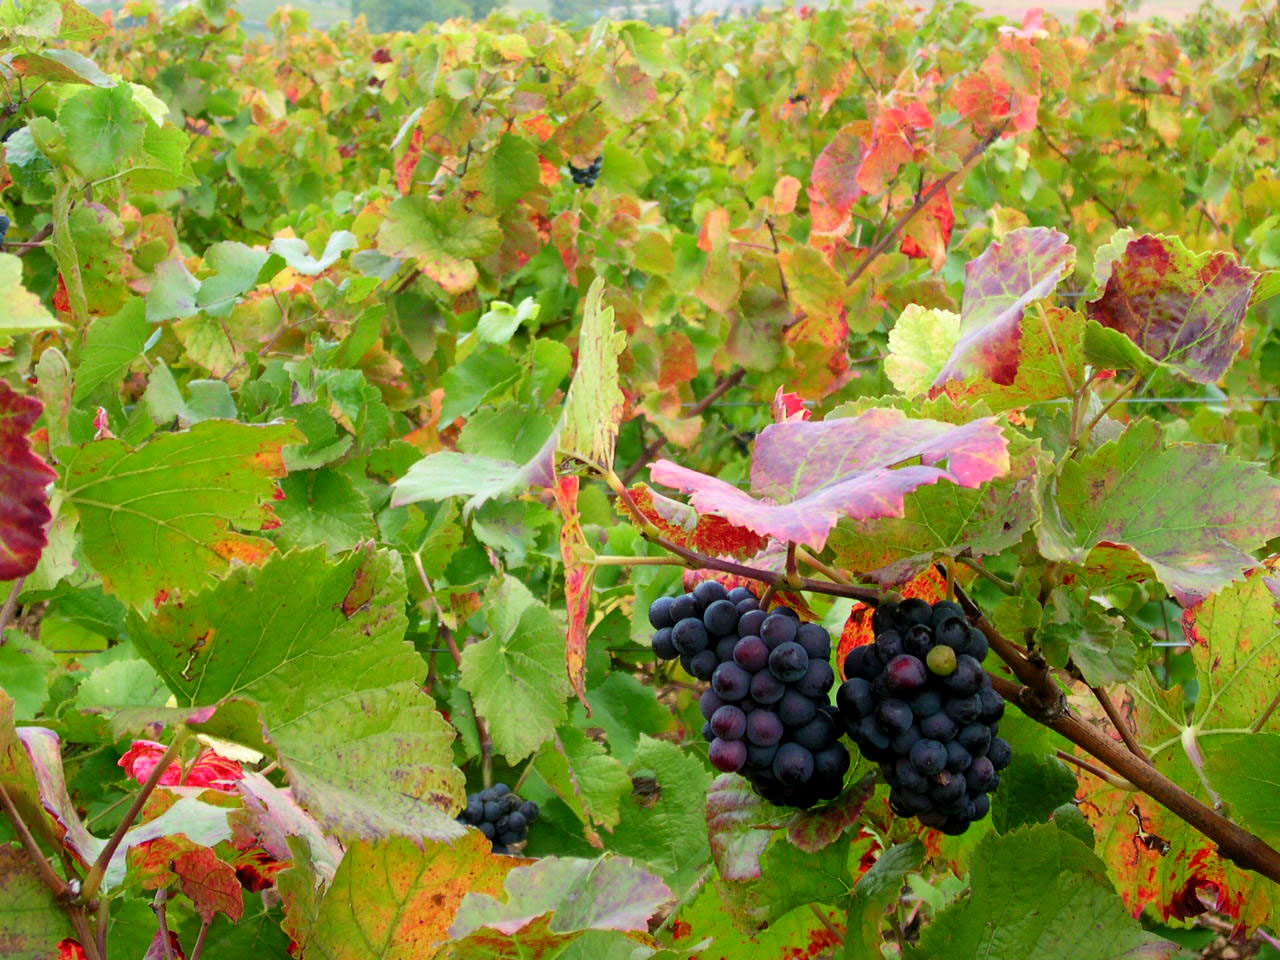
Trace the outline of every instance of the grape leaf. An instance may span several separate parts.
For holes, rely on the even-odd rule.
[[[1137,664],[1137,650],[1126,629],[1122,618],[1110,616],[1091,600],[1085,589],[1057,586],[1051,592],[1044,609],[1037,637],[1050,664],[1065,669],[1069,657],[1078,669],[1085,682],[1093,686],[1107,686],[1127,680],[1132,675]]]
[[[933,117],[923,103],[908,100],[903,105],[881,109],[875,118],[870,139],[855,175],[856,185],[869,194],[883,193],[895,178],[902,166],[916,159],[919,148],[916,142],[916,131],[932,129]]]
[[[770,806],[756,794],[747,780],[735,774],[723,774],[713,781],[707,793],[707,828],[711,850],[719,875],[729,881],[751,880],[761,876],[761,858],[771,838],[771,832],[758,826],[768,821]]]
[[[619,383],[617,359],[626,342],[625,334],[616,327],[613,307],[604,307],[604,278],[597,278],[587,293],[583,319],[579,334],[578,363],[565,403],[560,448],[602,469],[611,469],[624,399]]]
[[[610,840],[610,849],[648,864],[679,894],[691,885],[710,857],[703,814],[699,803],[689,800],[705,796],[711,778],[704,764],[693,755],[671,743],[642,735],[628,771],[631,778],[631,790],[621,798],[619,822]]]
[[[59,451],[67,497],[80,513],[84,552],[103,578],[106,588],[135,609],[154,602],[160,593],[185,594],[204,586],[210,574],[227,571],[232,561],[259,562],[273,550],[269,541],[232,530],[260,530],[271,515],[265,506],[275,490],[274,480],[285,474],[281,448],[303,438],[291,425],[255,426],[211,419],[182,432],[159,435],[136,450],[117,439],[106,439]]]
[[[882,852],[868,871],[859,879],[851,898],[847,921],[847,936],[844,954],[845,960],[859,960],[863,957],[872,957],[879,953],[883,939],[881,932],[891,907],[900,897],[904,877],[923,863],[925,851],[921,841],[914,838]]]
[[[717,884],[722,897],[738,922],[759,927],[773,922],[794,908],[805,905],[841,902],[849,893],[853,885],[849,862],[857,863],[861,850],[871,841],[859,841],[862,847],[855,846],[856,854],[846,844],[832,844],[812,853],[806,852],[775,835],[761,859],[761,876],[757,879],[736,882],[723,879]]]
[[[838,565],[870,575],[883,584],[900,584],[928,568],[938,555],[955,556],[963,552],[976,556],[993,555],[1019,542],[1038,517],[1033,495],[1041,479],[1045,459],[1037,441],[1029,441],[1014,431],[1010,431],[1011,470],[1006,474],[976,489],[946,483],[921,487],[905,496],[902,516],[867,520],[841,519],[828,540]]]
[[[566,719],[566,701],[570,686],[564,668],[563,638],[566,633],[559,619],[518,580],[505,576],[486,596],[486,615],[492,635],[468,643],[462,651],[461,686],[471,694],[478,714],[488,722],[495,750],[513,764],[526,757],[554,735],[555,728]]]
[[[1273,847],[1280,845],[1280,810],[1274,801],[1280,790],[1280,734],[1225,734],[1213,742],[1213,752],[1206,757],[1205,769],[1210,785],[1219,796],[1230,805],[1231,817]]]
[[[1027,825],[1046,822],[1060,805],[1073,801],[1077,786],[1075,775],[1055,754],[1059,746],[1070,748],[1064,741],[1046,727],[1009,708],[1000,724],[1000,735],[1013,746],[1013,758],[1009,766],[1000,773],[1001,781],[999,787],[992,795],[991,824],[998,833],[1007,833]]]
[[[1160,426],[1152,421],[1135,421],[1115,440],[1104,444],[1091,454],[1062,465],[1053,499],[1044,505],[1038,530],[1041,552],[1050,559],[1083,563],[1092,547],[1099,543],[1126,546],[1152,567],[1160,582],[1178,597],[1188,601],[1213,593],[1256,564],[1249,552],[1280,533],[1280,485],[1257,466],[1233,459],[1216,446],[1191,444],[1163,445]]]
[[[949,194],[945,186],[937,190],[921,210],[918,216],[909,220],[902,230],[901,251],[908,257],[928,259],[935,273],[941,270],[947,260],[947,249],[955,222],[955,214]],[[934,183],[922,184],[922,193],[926,193],[933,188]]]
[[[534,761],[535,767],[544,780],[569,807],[582,823],[588,840],[598,848],[604,846],[591,825],[596,823],[612,829],[619,822],[621,797],[631,790],[631,782],[620,762],[608,754],[604,747],[575,727],[565,726],[555,732],[554,739],[544,744]]]
[[[437,500],[455,496],[467,496],[465,509],[469,514],[489,500],[515,493],[529,486],[551,487],[555,482],[555,452],[558,436],[554,431],[535,456],[524,464],[450,451],[443,451],[432,454],[413,464],[405,474],[393,484],[392,505],[397,507],[425,500]]]
[[[121,83],[111,87],[87,89],[69,98],[62,106],[58,115],[58,121],[66,140],[67,153],[79,173],[87,180],[97,180],[122,171],[140,154],[149,120],[135,100],[132,84]]]
[[[17,394],[6,381],[0,379],[0,492],[6,505],[0,524],[0,580],[11,580],[25,576],[34,570],[47,543],[47,527],[52,517],[45,488],[58,476],[32,449],[28,436],[43,407],[39,400]]]
[[[579,477],[560,477],[554,490],[556,502],[562,514],[560,546],[564,570],[567,629],[565,652],[567,673],[578,697],[590,714],[585,685],[587,644],[589,632],[588,621],[595,572],[594,553],[588,545],[582,530],[578,501]]]
[[[611,930],[647,933],[649,917],[672,899],[670,890],[661,879],[644,871],[627,858],[607,855],[595,860],[548,857],[510,871],[505,877],[505,902],[485,892],[473,892],[464,899],[449,932],[459,940],[486,927],[512,937],[536,920],[549,917],[547,928],[553,934],[568,934],[586,930]]]
[[[75,373],[74,399],[77,404],[86,402],[101,385],[109,384],[118,392],[119,380],[137,358],[142,354],[145,343],[153,331],[146,320],[143,300],[135,298],[127,303],[113,316],[94,319],[89,328],[85,343],[79,355],[79,365]]]
[[[757,533],[822,549],[832,528],[842,516],[863,519],[903,515],[904,496],[918,487],[944,479],[972,488],[1009,471],[1008,445],[998,424],[988,417],[958,427],[930,420],[910,419],[895,409],[872,408],[858,416],[818,422],[791,421],[766,427],[757,439],[751,474],[754,497],[721,480],[662,460],[651,466],[653,480],[692,493],[692,504],[700,513],[715,514]],[[892,468],[918,458],[921,463]],[[933,465],[947,460],[947,469]]]
[[[777,958],[800,960],[823,957],[839,945],[838,924],[843,920],[839,913],[821,906],[814,909],[795,909],[762,929],[726,922],[726,905],[715,884],[707,884],[691,905],[681,910],[673,929],[679,946],[697,951],[695,955],[710,960],[757,960]],[[698,950],[700,940],[712,948]]]
[[[1280,629],[1276,625],[1276,602],[1263,576],[1253,575],[1232,584],[1183,615],[1198,691],[1192,705],[1181,686],[1165,690],[1147,670],[1139,673],[1126,689],[1133,700],[1134,724],[1156,769],[1212,806],[1216,800],[1203,787],[1203,777],[1222,743],[1230,744],[1239,731],[1249,729],[1270,703],[1280,682]],[[1188,916],[1184,904],[1200,890],[1222,912],[1244,928],[1267,922],[1280,899],[1274,884],[1220,856],[1211,841],[1145,795],[1121,790],[1080,772],[1081,807],[1097,831],[1099,851],[1114,872],[1134,911],[1153,904],[1163,918]],[[1280,735],[1280,716],[1272,714],[1261,732]]]
[[[999,960],[1032,957],[1070,956],[1073,960],[1103,960],[1173,958],[1179,948],[1143,930],[1108,883],[1103,865],[1083,844],[1051,825],[1039,825],[1002,836],[988,834],[979,843],[971,859],[971,895],[946,907],[922,933],[917,947],[906,950],[908,960],[981,956]],[[1029,875],[1038,879],[1028,884]]]
[[[12,254],[0,252],[0,291],[4,292],[0,304],[0,336],[7,336],[49,329],[62,328],[66,326],[55,319],[37,295],[28,290],[22,283],[22,260]]]
[[[219,913],[223,913],[234,922],[238,922],[244,912],[243,892],[234,868],[205,846],[181,853],[172,860],[171,869],[178,878],[183,891],[195,905],[197,913],[207,924]]]
[[[1022,320],[1029,304],[1049,296],[1074,264],[1075,250],[1065,235],[1047,228],[1035,227],[1012,230],[1003,241],[991,244],[982,255],[966,264],[966,280],[961,312],[960,335],[949,359],[932,383],[935,394],[945,388],[950,381],[981,375],[1001,385],[1013,384],[1021,359]]]
[[[0,848],[0,953],[10,960],[55,960],[59,955],[58,947],[61,940],[75,935],[70,919],[42,877],[36,864],[22,847],[4,843]]]
[[[688,505],[661,495],[645,484],[638,484],[630,488],[632,499],[643,516],[658,528],[662,536],[678,545],[709,555],[744,559],[755,555],[766,547],[767,539],[714,515],[703,516]]]
[[[846,790],[836,799],[817,807],[797,812],[792,818],[787,830],[787,839],[795,846],[807,852],[815,852],[837,841],[848,829],[857,825],[868,801],[874,793],[875,779],[873,775],[867,775]]]
[[[1130,241],[1119,258],[1113,261],[1103,294],[1086,305],[1090,317],[1103,326],[1123,333],[1147,355],[1174,368],[1195,381],[1212,384],[1221,377],[1239,349],[1240,328],[1259,275],[1226,252],[1191,253],[1177,237],[1144,235]]]
[[[496,220],[467,212],[459,198],[452,196],[442,199],[415,195],[400,198],[391,204],[377,234],[378,250],[390,256],[413,259],[421,270],[450,294],[457,295],[470,290],[479,278],[474,261],[495,252],[501,244],[502,233]]]
[[[849,231],[851,224],[849,213],[862,191],[854,177],[862,158],[862,146],[854,125],[850,124],[840,129],[814,161],[807,193],[809,198],[813,233],[843,235]]]
[[[323,546],[275,556],[260,568],[241,567],[205,591],[159,607],[150,619],[132,614],[128,630],[138,651],[165,680],[181,707],[214,705],[233,697],[251,700],[261,708],[261,722],[245,721],[245,730],[220,733],[251,745],[261,740],[263,725],[302,805],[328,829],[342,836],[375,836],[388,833],[451,837],[462,831],[452,818],[464,793],[461,773],[453,766],[451,729],[419,687],[426,666],[404,637],[406,589],[398,553],[361,550],[329,562]]]
[[[383,960],[434,957],[467,893],[486,894],[501,892],[503,878],[520,860],[490,854],[490,842],[477,831],[471,830],[450,844],[426,840],[421,845],[407,838],[394,836],[375,842],[360,840],[350,845],[330,885],[325,890],[304,932],[307,955],[336,960]]]

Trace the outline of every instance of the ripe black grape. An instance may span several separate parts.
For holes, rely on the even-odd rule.
[[[699,706],[706,721],[701,733],[710,744],[710,760],[718,770],[743,773],[761,796],[776,804],[803,807],[839,796],[851,760],[847,749],[838,741],[846,726],[845,715],[828,701],[836,677],[830,663],[831,637],[820,625],[802,622],[796,611],[782,607],[763,612],[754,593],[742,587],[727,592],[719,582],[703,581],[691,592],[650,604],[650,622],[657,632],[653,641],[656,654],[679,658],[686,671],[700,679],[709,679],[710,687],[701,696]],[[873,652],[863,654],[871,676],[878,676],[882,664]],[[862,681],[863,695],[870,696],[869,683]]]
[[[914,597],[898,605],[882,604],[872,615],[875,642],[852,649],[844,663],[846,680],[837,691],[836,703],[849,734],[867,759],[879,764],[890,789],[890,807],[900,816],[916,816],[923,825],[957,835],[990,811],[988,793],[999,785],[999,770],[1011,760],[1010,746],[995,734],[1005,703],[981,668],[981,659],[988,653],[987,637],[969,623],[959,605],[946,601],[934,605]]]
[[[491,842],[493,852],[499,854],[510,853],[512,847],[523,843],[527,836],[528,826],[538,818],[540,812],[536,803],[524,800],[512,792],[506,784],[500,783],[467,797],[467,805],[457,818],[460,822],[478,828]]]
[[[793,641],[788,641],[780,644],[771,651],[768,662],[769,671],[779,680],[785,683],[792,683],[804,677],[808,669],[809,661],[808,655],[801,646]],[[767,622],[764,629],[768,628]]]
[[[705,626],[699,618],[689,617],[677,621],[672,630],[671,639],[675,648],[679,653],[691,656],[700,652],[708,647],[709,639]]]
[[[714,636],[724,636],[733,632],[738,622],[739,615],[734,605],[727,600],[723,599],[712,602],[707,608],[703,615],[703,621],[708,631]]]

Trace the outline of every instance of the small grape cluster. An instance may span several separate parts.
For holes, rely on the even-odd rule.
[[[801,622],[797,613],[783,606],[766,613],[755,594],[743,586],[730,590],[709,579],[682,596],[658,598],[650,607],[649,618],[656,631],[651,644],[659,659],[678,659],[689,674],[711,684],[700,699],[712,764],[724,772],[743,772],[761,796],[773,803],[804,808],[839,795],[851,760],[840,739],[843,723],[828,698],[835,679],[830,663],[830,636],[820,625]]]
[[[568,164],[571,177],[575,184],[589,188],[593,186],[599,176],[602,166],[602,156],[597,156],[586,168],[577,168],[572,163]]]
[[[988,650],[987,638],[967,621],[960,606],[947,600],[932,604],[916,597],[899,604],[880,605],[872,617],[875,643],[853,648],[843,663],[847,679],[837,692],[837,704],[851,736],[865,757],[879,764],[890,788],[890,806],[899,816],[916,816],[923,824],[956,836],[990,811],[989,793],[999,785],[999,772],[1011,762],[1011,745],[996,735],[1005,703],[980,665]]]
[[[477,828],[491,840],[494,854],[509,854],[513,846],[521,843],[527,838],[528,826],[538,818],[540,811],[538,805],[532,801],[523,800],[504,783],[498,783],[482,791],[468,796],[466,809],[457,817],[459,821]]]

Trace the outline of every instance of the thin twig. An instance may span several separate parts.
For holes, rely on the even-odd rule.
[[[22,576],[15,580],[9,594],[0,610],[0,645],[4,644],[4,636],[17,605],[26,577]]]
[[[715,387],[705,397],[689,410],[688,417],[698,417],[717,400],[738,384],[745,376],[747,372],[745,368],[739,367],[725,377],[721,378]],[[648,465],[667,443],[667,437],[659,436],[646,447],[641,456],[622,476],[623,484],[629,486],[637,474]]]
[[[1130,792],[1135,792],[1137,788],[1131,783],[1103,768],[1068,752],[1058,749],[1055,753],[1059,759],[1077,766],[1098,778],[1120,789]]]
[[[1150,765],[1151,761],[1137,740],[1133,732],[1105,690],[1100,687],[1090,685],[1089,688],[1099,702],[1107,716],[1130,751]]]
[[[2,782],[0,782],[0,802],[12,822],[22,844],[39,871],[43,880],[57,898],[62,899],[68,896],[71,888],[69,884],[55,873],[52,866],[44,855],[26,823],[22,818]]]
[[[817,904],[810,903],[810,909],[814,915],[831,934],[840,942],[844,943],[844,935],[835,927],[827,916],[822,911]]]
[[[1278,691],[1261,715],[1257,718],[1250,728],[1252,732],[1259,732],[1280,705],[1280,691]]]
[[[158,926],[158,935],[161,939],[165,960],[174,960],[171,941],[167,923],[167,909],[168,889],[162,886],[158,891],[153,901],[152,908],[156,915]]]
[[[893,225],[868,251],[847,279],[846,283],[851,286],[889,246],[898,233],[941,191],[1002,135],[1008,123],[990,132],[975,144],[961,161],[960,165],[934,182]]]
[[[961,555],[954,558],[961,564],[976,572],[982,577],[992,583],[1003,592],[1012,596],[1017,595],[1019,591],[1016,585],[1002,578],[990,571],[982,564],[973,558]]]
[[[201,920],[203,921],[191,954],[189,960],[199,960],[211,922],[212,917]]]
[[[191,734],[191,729],[185,726],[179,728],[173,740],[138,791],[120,823],[95,861],[85,879],[81,893],[83,902],[92,902],[96,897],[111,859],[162,777],[175,760]]]
[[[492,785],[492,762],[493,742],[487,724],[476,710],[473,714],[481,742],[482,774],[483,785],[486,789]],[[452,632],[442,621],[438,628],[438,632],[445,640],[451,655],[459,669],[462,670],[462,656]]]

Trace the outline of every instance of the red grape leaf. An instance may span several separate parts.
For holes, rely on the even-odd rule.
[[[564,565],[565,591],[568,620],[566,643],[566,668],[575,692],[590,716],[592,710],[587,700],[585,687],[586,653],[589,632],[587,621],[589,614],[595,568],[592,562],[594,555],[587,543],[581,527],[581,519],[577,501],[579,486],[579,477],[560,477],[554,490],[555,498],[563,517],[560,539],[561,553]]]
[[[955,215],[948,191],[944,187],[934,194],[916,217],[909,221],[902,231],[901,251],[908,257],[929,259],[933,271],[940,271],[946,260],[947,249],[955,222]],[[932,188],[932,184],[925,184],[922,194]]]
[[[979,135],[986,135],[1006,123],[1010,126],[1005,136],[1034,129],[1041,95],[1039,51],[1026,38],[1004,35],[988,56],[979,70],[961,79],[954,87],[950,98],[952,106],[971,122]]]
[[[791,843],[807,852],[815,852],[835,842],[850,828],[857,825],[867,802],[874,793],[875,785],[875,774],[868,774],[830,803],[796,813],[789,825],[787,835]]]
[[[1010,469],[1006,438],[994,419],[986,418],[958,426],[922,419],[910,419],[896,409],[872,408],[856,417],[816,422],[795,421],[767,426],[758,436],[752,467],[752,496],[719,479],[661,460],[650,468],[654,480],[690,493],[693,506],[701,513],[717,515],[757,533],[822,550],[830,531],[842,516],[865,518],[902,515],[904,495],[920,486],[944,479],[972,488]],[[946,460],[947,469],[934,465]]]
[[[1177,237],[1145,235],[1130,241],[1113,265],[1102,294],[1087,305],[1089,316],[1104,326],[1122,332],[1151,357],[1172,366],[1191,379],[1212,384],[1224,373],[1240,347],[1240,329],[1259,276],[1227,252],[1192,254]]]
[[[839,130],[818,156],[813,165],[808,192],[813,233],[840,236],[848,232],[851,224],[849,212],[862,192],[854,178],[862,157],[861,140],[854,131],[853,125],[847,125]]]
[[[197,912],[205,922],[209,922],[219,913],[223,913],[234,922],[238,922],[243,912],[243,893],[235,871],[231,865],[220,860],[214,852],[205,846],[181,854],[173,861],[172,870],[179,877],[183,891],[195,904]]]
[[[856,184],[867,193],[881,193],[885,191],[902,166],[916,159],[920,148],[916,144],[915,131],[932,129],[933,117],[922,103],[912,101],[900,107],[892,107],[882,110],[876,118],[870,142],[856,173]]]
[[[656,526],[664,537],[680,546],[713,556],[725,556],[740,559],[752,556],[762,550],[767,544],[767,539],[720,517],[699,515],[694,508],[656,493],[647,484],[637,484],[630,489],[632,499],[643,515]]]
[[[51,519],[46,488],[57,475],[32,449],[27,435],[44,407],[38,400],[15,393],[6,381],[0,380],[0,501],[6,505],[0,513],[0,580],[10,580],[25,576],[33,571],[47,542],[46,528]]]
[[[1051,294],[1062,277],[1069,273],[1074,263],[1075,249],[1064,234],[1041,226],[1014,230],[1001,242],[991,244],[982,255],[966,264],[966,283],[961,312],[960,337],[949,359],[933,382],[934,395],[945,389],[948,381],[981,375],[999,384],[1010,385],[1015,380],[1021,357],[1022,320],[1026,309],[1030,304]]]

